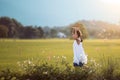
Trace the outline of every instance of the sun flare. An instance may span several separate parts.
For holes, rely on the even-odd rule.
[[[107,4],[120,4],[120,0],[103,0],[101,1]]]

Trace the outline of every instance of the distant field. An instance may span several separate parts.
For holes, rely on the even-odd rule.
[[[66,56],[67,61],[71,63],[69,64],[72,64],[73,56],[72,46],[73,40],[65,39],[45,39],[22,40],[3,39],[0,39],[0,69],[7,68],[17,68],[17,63],[18,61],[22,61],[28,59],[34,58],[35,59],[50,60],[47,62],[53,62],[51,61],[54,56],[60,57],[63,56]],[[104,40],[100,39],[102,40],[84,40],[83,45],[84,48],[86,53],[87,54],[89,59],[94,59],[98,61],[99,60],[104,56],[106,57],[109,56],[113,58],[120,58],[120,40]]]

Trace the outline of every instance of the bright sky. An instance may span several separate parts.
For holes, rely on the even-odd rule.
[[[75,22],[79,20],[100,20],[108,22],[115,23],[117,24],[120,20],[120,0],[0,0],[0,16],[7,16],[12,17],[16,19],[22,23],[24,25],[32,25],[49,26],[61,26],[68,25]]]

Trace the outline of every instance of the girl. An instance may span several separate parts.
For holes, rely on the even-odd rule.
[[[82,38],[82,34],[80,30],[81,29],[79,29],[76,27],[72,27],[72,36],[74,40],[73,47],[74,57],[73,64],[75,67],[78,66],[82,67],[84,64],[87,64],[87,55],[86,57],[82,44],[82,40],[83,42]]]

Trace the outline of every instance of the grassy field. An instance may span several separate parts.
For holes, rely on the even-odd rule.
[[[0,69],[9,68],[17,68],[17,63],[18,61],[22,61],[24,60],[33,58],[36,59],[48,60],[48,62],[52,62],[52,58],[54,58],[54,56],[58,57],[65,56],[67,61],[72,65],[73,55],[72,46],[73,40],[65,39],[44,39],[26,40],[21,40],[5,39],[1,39],[0,42]],[[106,57],[111,56],[109,57],[116,58],[120,58],[120,40],[92,40],[88,39],[90,40],[84,40],[83,45],[84,48],[86,53],[87,54],[89,59],[96,59],[94,60],[99,61],[103,56]]]

